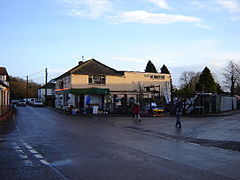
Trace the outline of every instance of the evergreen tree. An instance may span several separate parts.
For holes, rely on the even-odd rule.
[[[209,67],[205,67],[201,74],[200,75],[198,83],[196,85],[196,90],[198,91],[202,91],[210,93],[216,93],[217,91],[217,86],[211,73],[209,69],[207,68]]]
[[[161,67],[161,73],[166,74],[170,74],[170,72],[165,64]]]
[[[151,61],[152,60],[149,60],[146,67],[145,72],[148,72],[157,73],[157,71],[154,65]]]
[[[216,83],[216,89],[218,94],[223,94],[225,92],[221,89],[223,88],[219,85],[221,84]]]

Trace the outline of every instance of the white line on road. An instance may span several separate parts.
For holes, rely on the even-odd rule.
[[[33,149],[29,149],[30,152],[34,154],[38,154],[38,152],[37,151]]]
[[[41,162],[41,163],[45,165],[49,165],[51,164],[47,161],[43,159],[39,161]]]
[[[33,149],[29,144],[25,143],[22,144],[26,147],[26,148],[30,150]]]
[[[24,154],[23,150],[19,149],[16,149],[17,154],[18,153],[20,153]]]
[[[12,147],[16,152],[20,159],[22,159],[24,164],[26,165],[24,166],[33,166],[33,163],[29,158],[24,152],[21,148],[21,147],[16,144],[18,143],[12,143]]]
[[[64,180],[68,180],[69,179],[62,174],[62,173],[52,166],[51,165],[47,160],[45,160],[43,156],[31,147],[28,143],[24,143],[24,141],[22,141],[22,143],[30,152],[32,154],[38,159],[39,159],[39,160],[42,164],[46,165],[55,171],[56,173],[57,174],[63,178]],[[27,159],[24,160],[25,165],[29,166],[33,166],[33,164],[31,160]],[[27,156],[23,156],[21,157],[28,158]]]
[[[30,149],[34,149],[30,146],[29,145],[25,146],[25,147],[30,150]]]
[[[18,156],[22,159],[28,159],[28,156],[23,154],[18,154]]]
[[[35,157],[39,159],[44,159],[44,157],[40,154],[34,154]]]

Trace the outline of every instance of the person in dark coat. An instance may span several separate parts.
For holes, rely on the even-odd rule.
[[[180,128],[179,129],[181,128],[181,123],[180,119],[182,114],[182,107],[181,106],[177,106],[176,111],[176,125],[175,123],[176,128]]]
[[[137,118],[138,122],[141,122],[140,111],[140,104],[138,103],[136,103],[133,108],[133,112],[134,118]]]

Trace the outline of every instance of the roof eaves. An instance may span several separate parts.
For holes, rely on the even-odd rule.
[[[7,77],[8,82],[10,79],[10,78],[7,71],[5,67],[0,67],[0,75],[6,75]]]
[[[122,76],[121,72],[120,74],[119,71],[116,70],[100,62],[93,58],[87,61],[82,64],[81,68],[88,64],[91,62],[94,62],[101,65],[102,66],[111,70],[117,74],[114,75],[121,76]],[[74,73],[78,70],[81,69],[79,68],[71,72]],[[78,74],[77,72],[76,74]]]
[[[58,80],[59,79],[67,76],[74,73],[74,70],[84,65],[87,61],[82,64],[79,64],[66,72],[54,79],[54,80]]]
[[[0,80],[0,85],[2,85],[4,87],[9,88],[9,86],[4,83],[4,82]]]

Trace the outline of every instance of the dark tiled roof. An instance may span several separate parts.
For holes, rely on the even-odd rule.
[[[50,89],[55,89],[55,83],[47,83],[47,85],[44,85],[40,87],[38,88],[41,89],[48,87],[46,88]]]
[[[8,75],[8,74],[5,67],[0,67],[0,75]]]
[[[90,60],[84,62],[80,62],[79,65],[78,65],[65,73],[61,75],[54,80],[56,80],[60,78],[62,78],[69,75],[70,74],[79,74],[96,75],[110,75],[117,76],[121,76],[123,75],[116,70],[105,65],[94,59],[90,59]]]
[[[6,75],[7,76],[7,80],[9,80],[9,76],[5,67],[0,67],[0,75]]]
[[[3,82],[0,80],[0,85],[2,85],[4,87],[9,88],[9,86],[8,86]]]
[[[89,60],[84,63],[77,68],[72,71],[73,74],[82,74],[99,75],[107,75],[120,76],[121,74],[117,71],[116,70],[105,65],[94,59],[90,59],[92,60]]]

